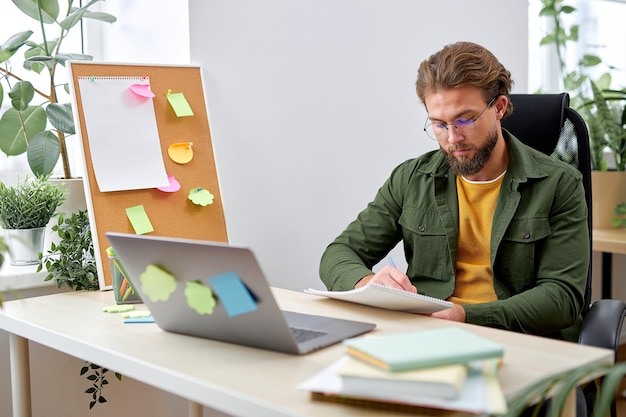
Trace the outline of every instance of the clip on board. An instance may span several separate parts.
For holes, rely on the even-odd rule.
[[[83,178],[92,234],[100,288],[109,289],[113,283],[106,250],[109,246],[105,232],[117,232],[154,235],[227,242],[228,238],[210,130],[200,66],[133,65],[89,62],[69,62],[70,88],[72,93],[75,124],[82,143],[85,178]]]

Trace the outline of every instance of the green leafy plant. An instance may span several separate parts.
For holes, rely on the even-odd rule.
[[[611,405],[615,398],[616,393],[626,372],[626,362],[618,362],[614,364],[604,366],[590,365],[580,368],[552,377],[544,379],[526,389],[508,404],[508,410],[505,417],[517,417],[534,404],[535,410],[538,414],[540,408],[546,404],[547,399],[551,398],[547,408],[546,417],[557,417],[561,415],[569,395],[577,386],[582,385],[582,381],[598,379],[599,391],[591,403],[588,415],[593,416],[604,416],[608,415]]]
[[[568,69],[564,58],[566,46],[571,42],[579,42],[579,25],[573,25],[565,27],[563,23],[563,17],[572,13],[576,12],[576,8],[566,4],[561,0],[542,0],[542,8],[540,15],[550,19],[552,29],[542,38],[540,45],[553,46],[557,56],[564,90],[570,93],[572,106],[580,113],[588,125],[590,136],[591,164],[593,170],[605,171],[609,168],[604,152],[608,148],[614,156],[616,171],[626,171],[626,89],[611,89],[611,67],[597,79],[593,80],[588,74],[589,70],[603,64],[602,58],[593,54],[585,54],[580,57],[573,69]]]
[[[109,370],[98,365],[87,362],[87,364],[81,368],[80,374],[81,376],[87,374],[86,379],[92,382],[92,386],[85,391],[85,393],[91,395],[92,399],[89,404],[89,408],[92,409],[96,404],[108,402],[103,395],[103,387],[109,383],[106,375]],[[118,373],[115,373],[116,378],[121,381],[122,375]]]
[[[626,227],[626,202],[623,202],[618,204],[615,208],[614,213],[615,211],[615,216],[612,221],[611,225],[613,226],[611,227]]]
[[[72,213],[70,217],[60,214],[56,224],[52,226],[52,232],[57,234],[59,238],[59,243],[52,242],[50,249],[45,257],[40,252],[40,258],[43,262],[38,266],[38,272],[42,270],[44,264],[48,274],[44,280],[48,281],[54,279],[59,288],[65,285],[74,290],[98,290],[99,286],[93,244],[87,211],[80,211],[76,213]]]
[[[96,3],[104,0],[92,0],[82,7],[74,7],[75,0],[68,0],[66,10],[62,14],[58,0],[11,0],[25,15],[37,20],[39,27],[39,39],[33,40],[33,30],[27,30],[14,34],[0,46],[0,104],[1,106],[6,92],[12,106],[0,118],[0,149],[8,156],[14,156],[26,153],[29,166],[35,175],[43,175],[52,173],[60,157],[63,165],[64,178],[72,178],[66,144],[66,137],[75,133],[74,123],[70,104],[59,103],[59,93],[68,92],[67,84],[57,84],[55,79],[59,71],[59,65],[64,66],[67,60],[92,60],[91,56],[79,53],[67,53],[61,52],[62,43],[72,29],[79,27],[84,18],[93,19],[111,23],[117,20],[110,14],[88,10]],[[33,75],[33,82],[23,79],[12,70],[10,59],[24,47],[22,66]],[[47,92],[33,86],[38,82],[48,84]]]
[[[44,227],[50,222],[51,218],[55,215],[58,208],[64,201],[66,197],[65,192],[59,185],[49,182],[47,176],[40,176],[32,179],[26,178],[15,186],[8,186],[0,181],[0,225],[6,229],[26,229]]]
[[[48,281],[54,279],[59,288],[65,285],[74,290],[99,290],[99,283],[95,261],[92,235],[87,211],[83,210],[67,216],[60,214],[56,224],[52,226],[52,232],[57,234],[59,238],[59,243],[52,243],[49,251],[45,256],[40,252],[39,257],[44,261],[38,268],[38,272],[42,270],[44,266],[49,273],[44,280]],[[91,386],[84,392],[93,397],[88,406],[91,410],[97,403],[103,403],[107,401],[103,394],[103,387],[108,384],[107,375],[108,370],[96,364],[89,363],[81,368],[80,375],[85,375]],[[115,373],[116,379],[121,380],[121,374]]]
[[[626,89],[620,90],[613,90],[609,88],[610,82],[610,75],[606,75],[598,81],[589,80],[593,98],[585,101],[579,109],[588,126],[591,140],[590,144],[592,160],[592,164],[595,169],[606,171],[608,167],[603,155],[604,148],[610,149],[615,159],[615,170],[620,171],[626,171]]]

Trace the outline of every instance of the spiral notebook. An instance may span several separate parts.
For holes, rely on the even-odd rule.
[[[305,293],[356,303],[387,309],[423,314],[428,314],[452,307],[453,303],[440,299],[421,294],[414,293],[380,285],[378,284],[370,283],[365,286],[355,289],[347,291],[328,291],[318,290],[310,288],[305,290]]]

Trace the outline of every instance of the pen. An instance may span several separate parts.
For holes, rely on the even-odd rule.
[[[397,268],[395,263],[391,257],[390,255],[387,259],[388,259],[388,261],[389,265],[393,267],[393,268]]]

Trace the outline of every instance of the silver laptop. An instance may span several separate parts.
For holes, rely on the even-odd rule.
[[[293,354],[305,354],[374,329],[375,324],[298,313],[280,310],[253,252],[248,248],[206,241],[108,232],[106,235],[131,283],[154,318],[158,326],[167,331]]]

